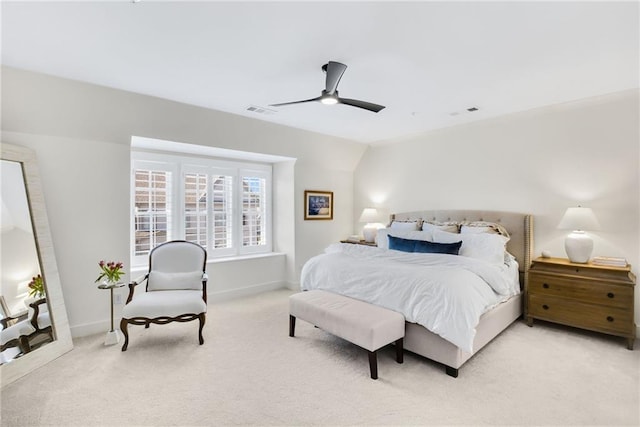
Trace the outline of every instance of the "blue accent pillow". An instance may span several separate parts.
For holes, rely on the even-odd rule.
[[[414,252],[427,253],[441,253],[445,254],[458,255],[460,248],[462,244],[462,241],[457,242],[453,243],[439,243],[427,241],[415,241],[414,248]]]
[[[388,234],[388,249],[395,250],[407,252],[413,252],[417,241],[415,240],[405,239],[397,237]]]

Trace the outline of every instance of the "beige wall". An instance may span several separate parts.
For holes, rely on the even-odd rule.
[[[366,147],[350,141],[161,99],[4,67],[2,71],[2,141],[35,148],[40,166],[45,196],[70,324],[76,336],[102,330],[107,324],[109,313],[108,297],[92,284],[97,274],[97,262],[102,259],[129,260],[129,150],[131,135],[296,158],[274,167],[274,218],[275,247],[283,256],[257,260],[214,264],[208,269],[211,279],[209,290],[212,295],[223,297],[276,286],[297,287],[300,268],[308,258],[321,252],[327,245],[352,233],[353,172]],[[334,221],[303,221],[304,189],[335,191]]]
[[[553,256],[564,257],[564,237],[568,232],[556,228],[566,208],[580,204],[593,209],[601,225],[601,230],[590,233],[594,239],[594,255],[622,256],[627,258],[636,273],[640,270],[639,232],[640,210],[639,161],[640,157],[639,128],[639,91],[629,91],[530,111],[445,129],[372,147],[366,152],[357,168],[354,179],[355,194],[354,211],[370,205],[382,206],[393,212],[427,209],[485,209],[532,213],[534,218],[535,254],[548,249]],[[636,292],[636,323],[640,325],[640,292]]]

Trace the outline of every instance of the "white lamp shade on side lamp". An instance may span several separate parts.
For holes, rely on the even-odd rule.
[[[593,249],[593,239],[585,233],[585,230],[599,230],[600,226],[596,217],[592,210],[588,208],[577,206],[579,207],[572,207],[567,209],[558,226],[559,229],[567,229],[572,231],[565,239],[565,250],[570,261],[576,263],[587,263],[590,259]]]
[[[383,224],[379,223],[380,219],[380,216],[376,208],[365,208],[362,213],[358,221],[366,224],[363,230],[363,236],[365,241],[371,243],[375,242],[377,235],[377,231],[381,228],[385,228]]]

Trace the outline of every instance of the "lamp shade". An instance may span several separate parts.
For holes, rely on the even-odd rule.
[[[600,230],[600,225],[592,209],[578,206],[579,207],[571,207],[567,209],[558,226],[559,229],[576,230]]]
[[[379,215],[376,208],[366,208],[364,209],[363,209],[362,213],[359,219],[359,222],[364,223],[375,223],[379,222]]]

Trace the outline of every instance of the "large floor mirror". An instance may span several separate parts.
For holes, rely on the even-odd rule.
[[[72,349],[72,342],[44,201],[35,153],[28,148],[0,142],[1,227],[0,246],[0,339],[1,346],[0,359],[0,371],[1,385],[4,386]]]

